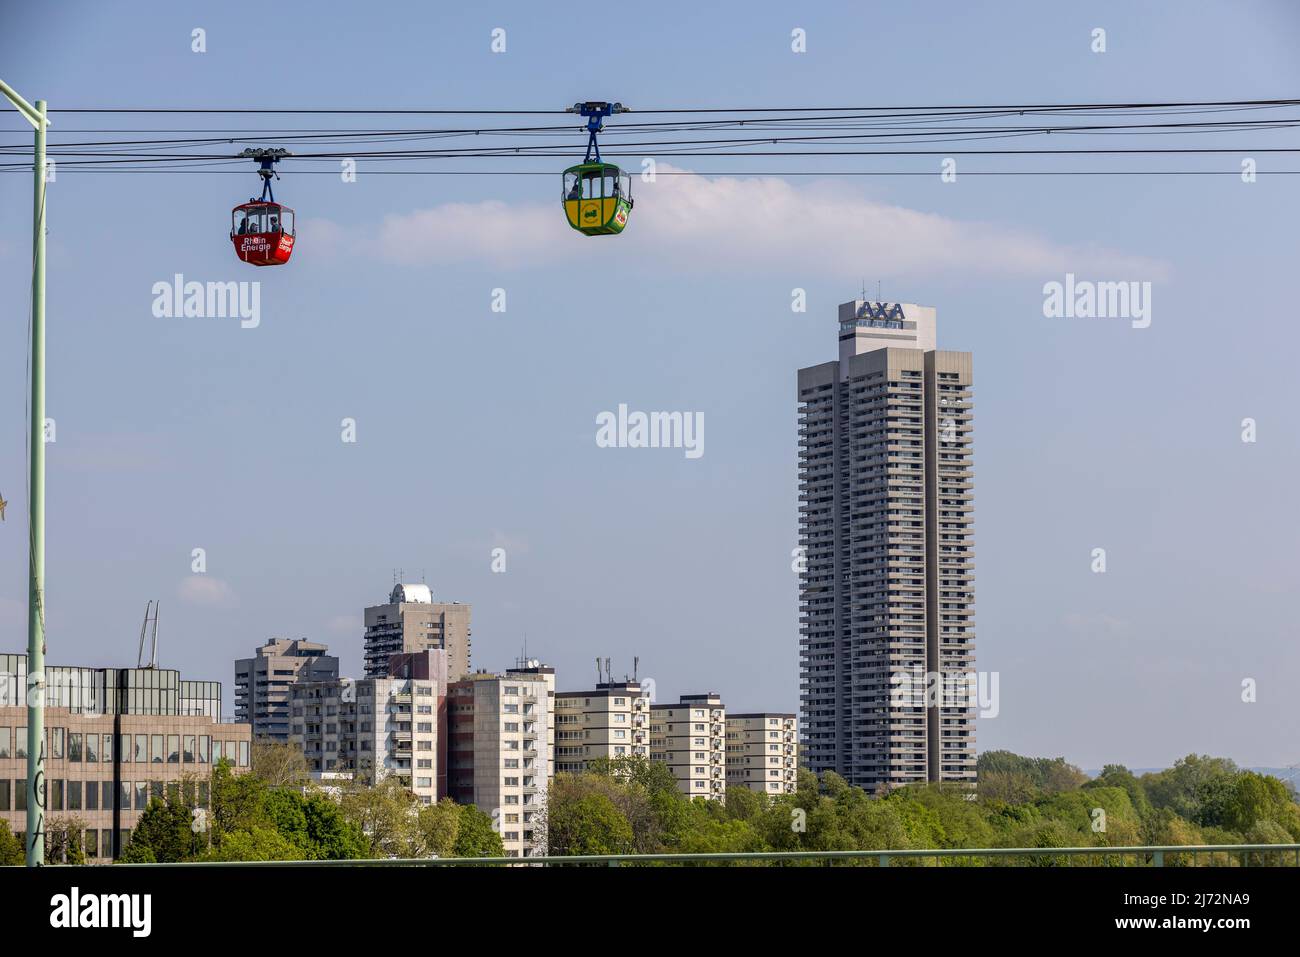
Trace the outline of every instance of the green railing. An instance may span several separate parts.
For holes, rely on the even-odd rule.
[[[172,864],[121,864],[117,867],[272,867],[369,866],[420,867],[541,866],[663,866],[686,865],[773,866],[1027,866],[1300,866],[1300,844],[1242,844],[1238,845],[1196,845],[1042,848],[917,849],[899,850],[593,855],[476,858],[378,859],[324,861],[219,862]]]

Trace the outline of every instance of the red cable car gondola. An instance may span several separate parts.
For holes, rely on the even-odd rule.
[[[258,161],[260,165],[258,172],[264,181],[261,200],[253,198],[233,209],[230,236],[236,253],[242,261],[257,266],[273,266],[287,263],[291,256],[295,239],[294,212],[291,208],[275,202],[271,185],[272,177],[279,178],[272,167],[282,157],[290,154],[282,149],[250,149],[245,150],[241,155]]]

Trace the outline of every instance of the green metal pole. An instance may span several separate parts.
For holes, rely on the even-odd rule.
[[[46,782],[45,777],[44,574],[45,408],[45,235],[46,100],[36,100],[35,107],[40,119],[35,128],[34,183],[34,241],[32,287],[30,467],[29,507],[30,588],[29,592],[27,686],[28,723],[27,760],[26,865],[32,868],[44,865]]]

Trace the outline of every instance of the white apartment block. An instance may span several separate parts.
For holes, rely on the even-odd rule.
[[[592,761],[601,758],[650,757],[650,694],[637,681],[599,682],[594,690],[561,692],[555,698],[555,768],[557,772],[580,773],[586,770]]]
[[[726,712],[719,694],[681,695],[678,704],[656,704],[651,706],[651,760],[662,762],[668,766],[684,795],[725,802],[726,772],[725,758]]]
[[[547,676],[535,673],[509,671],[504,674],[476,673],[449,684],[447,706],[450,734],[450,794],[458,803],[473,804],[492,817],[508,857],[527,857],[545,854],[546,840],[544,816],[550,772],[547,744],[552,717]]]
[[[446,654],[438,651],[401,657],[425,663],[405,673],[422,676],[350,679],[300,683],[292,686],[290,740],[300,744],[313,780],[326,781],[353,778],[372,784],[390,775],[395,776],[424,804],[435,803],[446,791],[445,749],[440,748],[439,712],[446,692]]]
[[[726,721],[726,778],[728,787],[742,787],[769,795],[792,794],[797,791],[798,747],[798,725],[796,715],[787,713],[764,713],[736,714],[728,714]]]
[[[546,683],[548,703],[547,710],[552,717],[547,726],[546,744],[548,777],[553,780],[555,772],[555,725],[554,714],[556,701],[555,680],[555,667],[543,664],[540,660],[521,657],[517,661],[512,673],[539,677]]]

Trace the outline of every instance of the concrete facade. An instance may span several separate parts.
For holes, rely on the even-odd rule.
[[[290,687],[298,681],[327,681],[339,677],[339,658],[328,655],[328,646],[300,639],[273,638],[257,649],[252,658],[238,659],[235,663],[235,719],[251,724],[254,738],[268,738],[279,741],[288,741],[290,729]]]
[[[365,676],[369,678],[385,677],[390,654],[438,649],[447,651],[450,680],[455,680],[470,673],[471,651],[470,627],[471,609],[470,604],[433,602],[429,586],[422,584],[397,584],[392,590],[387,604],[365,608],[364,660]]]
[[[744,787],[767,795],[794,794],[797,789],[798,749],[798,720],[793,713],[762,713],[732,714],[726,717],[726,779],[728,787]]]
[[[875,792],[917,781],[975,780],[974,711],[965,700],[927,708],[923,692],[931,674],[954,678],[974,669],[971,425],[972,364],[970,354],[937,350],[933,308],[857,301],[840,306],[840,359],[798,371],[800,540],[806,565],[800,576],[801,701],[804,763],[813,771],[836,770],[851,783]]]
[[[373,784],[390,775],[396,777],[426,805],[447,795],[445,726],[447,719],[446,653],[439,650],[391,656],[386,677],[297,683],[291,687],[291,740],[301,746],[312,779],[324,782],[353,779]]]
[[[577,774],[587,769],[591,761],[601,758],[650,757],[650,701],[648,693],[636,680],[620,682],[599,682],[594,690],[563,692],[556,695],[555,722],[556,746],[555,758],[557,771]]]
[[[477,673],[450,684],[448,695],[448,714],[452,737],[449,752],[451,797],[459,803],[474,805],[493,818],[495,828],[500,832],[507,857],[530,857],[546,853],[545,810],[551,770],[546,745],[552,720],[546,675],[513,671],[503,674]]]
[[[668,765],[683,795],[725,802],[725,765],[726,711],[719,694],[681,695],[678,704],[655,704],[651,706],[651,759]]]

